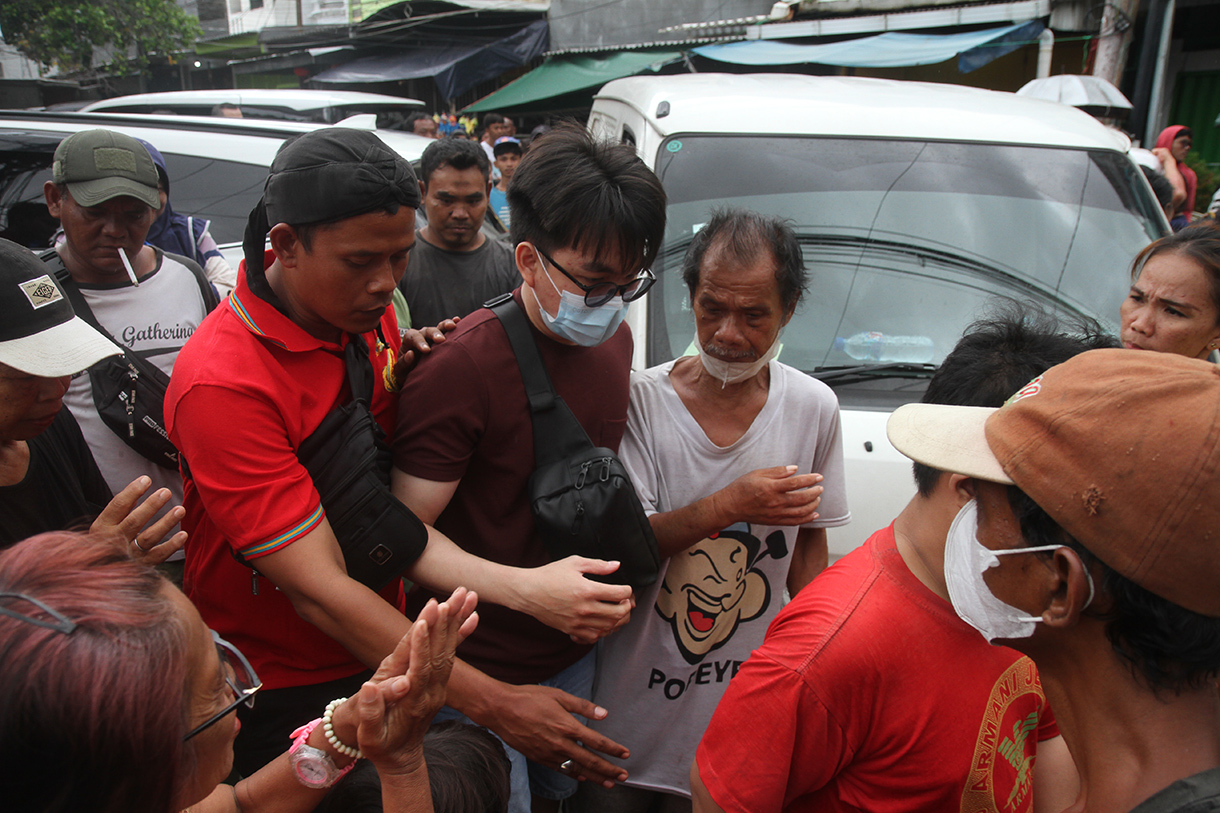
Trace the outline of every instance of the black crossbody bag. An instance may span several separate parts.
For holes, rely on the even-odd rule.
[[[333,532],[342,550],[348,575],[377,592],[397,578],[418,558],[427,545],[427,528],[391,491],[390,486],[392,455],[384,431],[371,412],[374,373],[363,337],[351,334],[343,357],[352,400],[328,413],[313,433],[303,440],[295,454],[312,479]],[[234,556],[245,565],[253,566],[234,551]]]
[[[537,533],[554,560],[574,555],[621,562],[619,570],[606,576],[586,576],[599,581],[642,587],[655,583],[659,568],[658,543],[624,465],[610,448],[595,447],[585,430],[555,390],[541,358],[524,313],[508,293],[485,304],[503,324],[513,350],[529,400],[535,451],[535,469],[527,485]]]
[[[52,272],[73,307],[76,314],[122,349],[122,354],[101,360],[88,369],[95,407],[104,424],[129,447],[151,462],[175,472],[179,471],[179,455],[166,430],[164,416],[164,401],[170,377],[139,353],[117,341],[98,321],[55,250],[50,249],[39,256]],[[200,285],[206,311],[211,312],[218,303],[215,292],[190,261],[185,260]]]

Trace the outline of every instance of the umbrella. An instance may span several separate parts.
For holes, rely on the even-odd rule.
[[[1133,105],[1112,83],[1100,77],[1089,75],[1064,74],[1030,81],[1016,92],[1020,94],[1055,101],[1079,108],[1092,115],[1102,117],[1122,117],[1131,111]]]

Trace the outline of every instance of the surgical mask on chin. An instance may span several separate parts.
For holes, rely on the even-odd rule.
[[[540,266],[552,286],[560,296],[560,303],[556,316],[551,316],[542,305],[536,294],[531,289],[545,324],[555,335],[582,346],[590,347],[599,345],[614,335],[626,315],[628,304],[618,295],[604,304],[595,308],[587,305],[581,295],[558,290],[535,247],[535,253]]]
[[[696,339],[696,343],[699,357],[704,368],[714,379],[722,381],[722,389],[729,384],[735,384],[753,378],[772,360],[778,356],[781,345],[778,334],[770,348],[757,359],[749,362],[731,362],[722,360],[711,355],[705,351],[702,345]]]
[[[997,598],[986,584],[983,574],[989,569],[999,565],[999,555],[1023,554],[1058,549],[1061,545],[1030,547],[998,551],[990,550],[977,540],[977,503],[973,499],[959,511],[952,524],[946,540],[945,555],[945,571],[946,583],[953,608],[960,617],[990,642],[1000,639],[1020,639],[1030,637],[1041,618],[1029,615]],[[1086,571],[1090,589],[1086,608],[1094,598],[1092,576]]]

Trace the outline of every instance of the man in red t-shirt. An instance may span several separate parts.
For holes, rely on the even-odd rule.
[[[918,493],[894,522],[815,579],[776,617],[764,641],[733,679],[698,748],[690,776],[695,811],[950,811],[1023,813],[1064,809],[1076,798],[1077,774],[1048,707],[1034,663],[1013,650],[992,645],[954,613],[944,577],[944,545],[951,521],[971,496],[971,479],[915,465]],[[1113,344],[1104,333],[1085,331],[1083,337],[1061,334],[1053,323],[1030,324],[1023,312],[1017,311],[972,326],[929,383],[924,402],[996,407],[1037,374],[1084,350]]]
[[[500,321],[486,308],[471,315],[409,375],[401,397],[395,451],[394,491],[418,516],[489,567],[503,569],[507,576],[480,583],[480,626],[458,653],[463,659],[492,676],[522,689],[542,684],[582,698],[590,697],[593,669],[592,642],[626,622],[632,603],[630,587],[593,582],[584,575],[613,573],[618,563],[571,557],[552,563],[536,534],[526,487],[534,467],[533,433],[528,401],[515,356]],[[659,180],[628,146],[594,142],[582,127],[562,127],[537,140],[516,171],[509,193],[516,266],[524,282],[512,297],[528,319],[540,355],[555,388],[596,445],[617,450],[626,425],[632,338],[623,320],[627,303],[647,290],[650,267],[664,232],[666,197]],[[626,774],[587,750],[571,748],[559,735],[618,757],[626,750],[569,718],[566,731],[527,730],[506,739],[514,765],[512,811],[551,809],[576,790],[576,776],[606,781]],[[443,547],[430,545],[413,572],[417,581],[444,592],[469,575],[445,564]],[[585,716],[604,717],[606,712],[582,701],[567,708]],[[420,591],[409,597],[409,613],[434,593]],[[521,592],[532,590],[543,603],[521,600]],[[537,756],[548,740],[556,745],[549,755]]]

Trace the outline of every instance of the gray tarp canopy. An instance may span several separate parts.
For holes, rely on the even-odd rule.
[[[496,78],[507,70],[526,64],[546,51],[548,40],[548,24],[540,19],[508,37],[497,41],[424,44],[405,46],[393,52],[363,57],[327,70],[312,77],[311,82],[323,84],[363,84],[433,77],[443,97],[452,99],[483,81]]]

